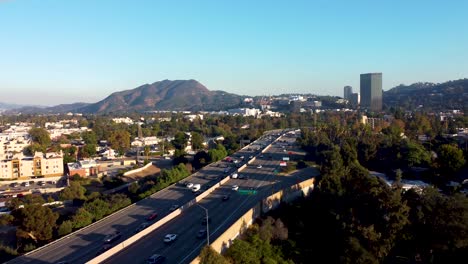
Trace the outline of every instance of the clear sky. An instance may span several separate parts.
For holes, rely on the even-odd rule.
[[[310,0],[304,1],[244,0],[189,0],[185,1],[173,0],[0,0],[0,102],[47,105],[77,102],[95,102],[114,92],[165,79],[196,79],[212,90],[221,90],[244,95],[270,95],[284,93],[308,93],[338,95],[342,96],[343,86],[352,85],[354,91],[359,91],[359,73],[382,72],[384,91],[402,83],[407,84],[420,81],[440,82],[468,77],[468,1],[410,0],[373,1],[369,0]]]

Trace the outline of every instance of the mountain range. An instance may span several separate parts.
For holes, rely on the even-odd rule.
[[[16,106],[10,104],[6,105],[0,104],[0,109],[7,109],[4,113],[21,113],[25,114],[42,113],[64,113],[68,112],[100,114],[111,113],[152,111],[156,110],[179,111],[218,111],[241,106],[246,97],[222,91],[211,91],[196,80],[164,80],[150,84],[146,84],[133,89],[113,93],[101,101],[92,104],[86,103],[63,104],[51,107],[23,107],[12,110]],[[409,110],[423,107],[430,110],[463,109],[468,107],[468,78],[438,84],[430,83],[416,83],[409,85],[400,85],[384,92],[383,97],[384,104],[388,107],[402,107]]]

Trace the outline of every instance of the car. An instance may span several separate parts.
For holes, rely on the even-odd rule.
[[[154,254],[148,258],[147,261],[148,264],[158,264],[163,263],[166,259],[166,257],[161,255],[155,254]]]
[[[232,178],[234,179],[238,177],[238,173],[234,173],[231,175],[231,179]]]
[[[143,223],[141,223],[137,228],[135,231],[135,233],[137,233],[143,230],[149,226],[149,224],[145,222]]]
[[[153,220],[159,215],[157,213],[153,213],[149,215],[146,219],[149,221]]]
[[[19,187],[19,184],[17,183],[12,183],[11,186],[15,188]]]
[[[262,168],[262,165],[260,163],[257,167],[258,169]]]
[[[194,184],[189,182],[189,183],[186,184],[186,187],[191,189],[194,185]]]
[[[196,237],[199,238],[205,238],[207,233],[206,229],[200,229],[198,232]]]
[[[24,187],[29,187],[30,186],[29,182],[25,182],[23,183]]]
[[[231,195],[224,195],[222,198],[223,201],[225,201],[229,200],[230,196]]]
[[[237,185],[233,185],[232,188],[233,191],[237,191],[239,188],[239,186]]]
[[[238,179],[247,180],[249,179],[249,177],[245,175],[241,174],[242,175],[239,175]]]
[[[174,211],[179,208],[179,205],[175,204],[171,206],[170,211]]]
[[[104,238],[104,242],[107,243],[111,243],[121,238],[121,233],[118,231],[117,231],[113,233],[108,235]]]
[[[249,159],[253,159],[253,155],[251,155],[250,154]]]
[[[229,171],[229,169],[227,167],[225,170],[224,168],[224,173],[228,173]]]
[[[177,234],[167,234],[164,238],[163,242],[164,241],[166,243],[170,243],[176,240],[177,236]]]

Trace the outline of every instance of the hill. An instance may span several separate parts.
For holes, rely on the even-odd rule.
[[[203,85],[195,80],[178,80],[172,81],[168,80],[164,80],[150,84],[146,84],[131,90],[116,92],[104,99],[96,103],[77,109],[78,112],[89,113],[129,112],[141,111],[162,110],[178,111],[183,110],[197,111],[202,110],[220,110],[229,107],[234,107],[240,104],[242,97],[237,95],[228,93],[221,91],[210,91]]]
[[[438,84],[430,83],[415,83],[407,86],[405,85],[400,85],[384,92],[383,99],[384,104],[388,107],[401,107],[408,110],[419,108],[421,108],[432,111],[448,110],[453,109],[463,109],[468,107],[468,79],[459,79],[461,80],[450,81]]]

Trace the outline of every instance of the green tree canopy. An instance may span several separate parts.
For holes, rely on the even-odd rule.
[[[20,231],[19,233],[24,235],[24,237],[30,238],[36,241],[47,241],[53,238],[53,231],[56,225],[56,222],[58,218],[58,214],[53,212],[50,208],[44,206],[33,204],[35,205],[27,205],[23,208],[19,209],[13,211],[12,214],[15,218],[15,222],[17,226]]]

